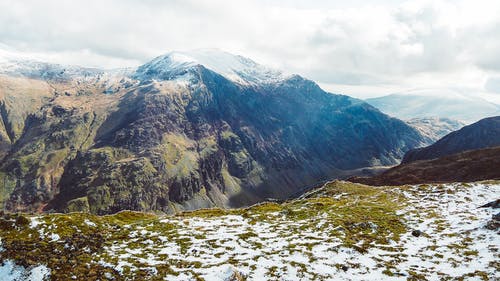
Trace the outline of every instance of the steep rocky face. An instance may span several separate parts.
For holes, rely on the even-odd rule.
[[[401,121],[387,116],[362,101],[345,96],[326,93],[314,83],[299,76],[286,76],[241,57],[230,58],[226,52],[217,61],[217,54],[211,52],[194,57],[162,56],[139,68],[132,74],[114,74],[73,70],[71,75],[63,79],[37,78],[52,87],[43,93],[47,98],[27,114],[21,136],[13,143],[5,141],[0,176],[1,204],[9,210],[84,211],[103,214],[129,209],[146,211],[157,210],[165,212],[215,206],[229,207],[247,205],[269,197],[283,198],[303,187],[333,177],[348,170],[369,166],[395,164],[407,150],[422,145],[424,139],[418,132]]]
[[[419,160],[426,160],[433,159],[466,151],[491,147],[498,146],[500,145],[500,116],[483,119],[475,123],[447,135],[435,143],[427,147],[414,149],[408,152],[404,157],[402,163],[407,163]]]
[[[9,141],[0,147],[0,206],[12,211],[39,210],[59,191],[58,184],[67,163],[80,151],[88,149],[93,143],[95,133],[108,112],[112,110],[120,95],[118,89],[114,97],[102,94],[111,84],[117,88],[124,88],[122,84],[109,78],[103,79],[101,72],[92,76],[84,69],[79,75],[76,67],[71,75],[66,75],[62,66],[26,62],[20,63],[12,62],[0,64],[0,102],[2,121],[1,132],[4,128]]]

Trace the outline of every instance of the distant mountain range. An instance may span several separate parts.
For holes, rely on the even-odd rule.
[[[461,121],[467,123],[473,123],[483,118],[500,115],[500,105],[495,104],[479,98],[467,96],[450,90],[437,91],[424,90],[412,91],[400,94],[395,94],[369,99],[365,101],[389,115],[405,120],[416,118],[423,118],[434,117],[447,118]]]
[[[423,183],[477,181],[489,179],[500,179],[500,116],[484,119],[449,134],[430,146],[416,149],[407,152],[401,164],[380,174],[369,178],[353,177],[351,181],[373,185],[395,185]]]
[[[345,96],[325,92],[313,82],[296,75],[286,75],[258,64],[246,58],[215,50],[199,50],[191,52],[174,52],[156,58],[137,68],[109,71],[3,58],[0,66],[0,208],[12,211],[87,211],[99,214],[111,213],[126,209],[146,211],[156,210],[166,212],[215,206],[227,207],[247,205],[269,197],[284,198],[303,187],[362,167],[397,164],[406,151],[423,145],[427,141],[418,131],[398,119],[389,117],[365,102]]]

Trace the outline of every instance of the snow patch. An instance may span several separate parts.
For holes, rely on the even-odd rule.
[[[50,276],[50,271],[45,265],[40,265],[35,267],[27,268],[17,265],[11,260],[7,260],[0,264],[0,280],[5,281],[18,281],[23,280],[36,281],[40,281],[47,280]]]
[[[84,222],[85,224],[91,227],[96,227],[96,224],[93,222],[87,219],[85,219]]]
[[[31,220],[30,223],[30,228],[36,228],[41,224],[43,223],[39,220],[39,217],[31,217],[30,220]]]
[[[151,78],[168,80],[179,79],[186,80],[186,77],[192,78],[192,76],[186,75],[189,69],[200,65],[217,73],[232,81],[240,84],[249,85],[278,82],[289,77],[280,71],[261,65],[247,58],[222,51],[214,49],[202,49],[186,52],[172,52],[154,59],[148,63],[138,68],[135,77],[141,80]]]

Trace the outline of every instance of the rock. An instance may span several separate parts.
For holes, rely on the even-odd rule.
[[[492,220],[500,221],[500,212],[495,215],[494,214],[492,218],[494,219]]]
[[[416,237],[420,237],[423,233],[422,231],[418,230],[413,230],[411,233],[412,235]]]
[[[500,221],[495,220],[492,220],[488,221],[485,227],[490,230],[499,230],[500,226]]]
[[[500,213],[496,213],[498,214],[493,215],[491,220],[487,222],[486,226],[484,226],[488,229],[493,230],[499,230],[500,228]]]
[[[339,226],[335,228],[334,231],[344,232],[347,230],[343,227],[341,226]]]
[[[343,271],[346,271],[350,268],[348,266],[344,265],[342,265],[341,268]]]
[[[496,199],[498,200],[495,200],[481,206],[479,207],[482,208],[500,208],[500,199]]]

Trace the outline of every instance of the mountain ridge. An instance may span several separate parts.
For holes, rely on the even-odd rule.
[[[18,115],[20,138],[14,143],[6,143],[0,173],[1,194],[0,201],[8,211],[87,211],[98,214],[112,213],[125,209],[168,212],[217,206],[226,207],[249,205],[268,197],[285,197],[302,187],[334,177],[342,172],[367,166],[396,164],[406,151],[424,144],[421,134],[401,121],[388,116],[360,100],[325,92],[315,83],[296,75],[242,81],[235,81],[198,63],[189,62],[177,68],[162,69],[161,58],[159,63],[147,63],[133,71],[85,76],[60,74],[23,77],[0,76],[6,86],[13,89],[3,100],[9,100],[7,123]],[[11,87],[15,81],[28,88],[38,85],[31,92]],[[17,113],[24,98],[26,105],[24,113]],[[262,68],[245,60],[249,67]]]
[[[202,66],[221,75],[234,82],[241,84],[255,84],[274,83],[289,78],[291,75],[285,75],[280,71],[258,64],[252,60],[239,55],[235,55],[216,49],[200,49],[184,52],[174,51],[155,58],[149,62],[138,67],[136,72],[133,77],[140,80],[145,80],[153,78],[158,78],[161,80],[169,80],[180,77],[187,73],[189,69],[198,66]]]
[[[443,183],[464,182],[470,182],[488,180],[496,180],[500,179],[500,171],[498,168],[500,165],[500,146],[474,150],[470,150],[449,155],[434,159],[426,160],[419,160],[399,165],[372,177],[350,177],[348,181],[376,186],[391,185],[418,184]]]
[[[496,146],[500,145],[500,116],[485,118],[475,123],[464,127],[445,136],[433,144],[429,146],[408,151],[403,158],[402,163],[412,162],[418,160],[428,160],[445,156],[466,151]]]
[[[391,185],[414,184],[448,182],[467,182],[500,178],[500,132],[500,116],[483,119],[473,124],[464,127],[447,135],[429,146],[408,151],[405,155],[401,164],[373,177],[351,177],[350,181],[373,185]]]

